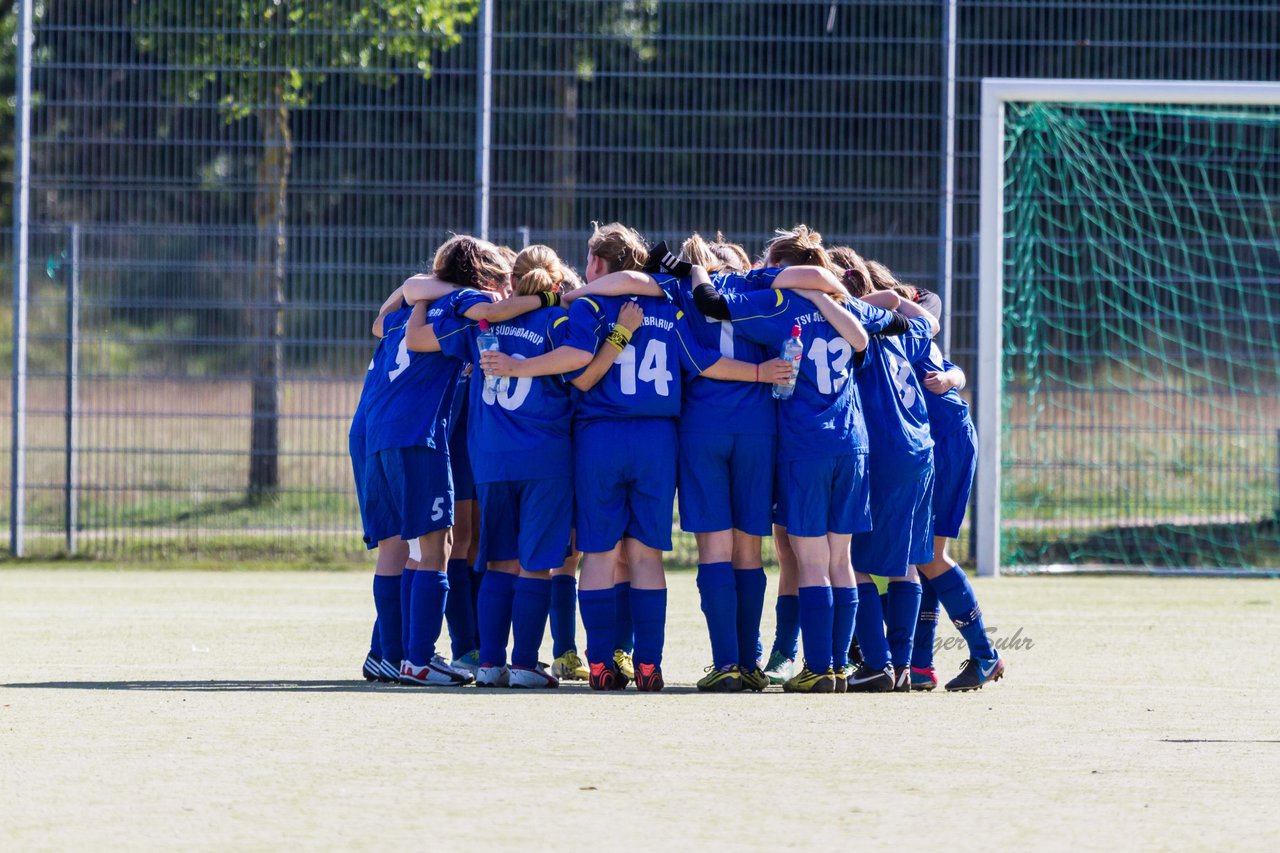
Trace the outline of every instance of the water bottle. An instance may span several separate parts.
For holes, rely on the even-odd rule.
[[[491,331],[489,321],[481,319],[479,323],[480,333],[477,337],[477,344],[480,352],[500,352],[499,338]],[[485,389],[491,393],[499,393],[505,384],[506,377],[501,377],[485,373],[484,377]]]
[[[800,339],[801,329],[796,324],[792,329],[789,337],[785,339],[781,347],[780,358],[791,363],[793,367],[790,380],[787,384],[774,384],[772,390],[772,397],[781,400],[790,399],[794,393],[803,350],[803,345]]]

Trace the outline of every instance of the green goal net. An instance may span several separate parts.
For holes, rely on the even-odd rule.
[[[1002,421],[1000,473],[1001,561],[1005,566],[1254,568],[1280,566],[1280,380],[1280,107],[1009,102],[1004,112]]]

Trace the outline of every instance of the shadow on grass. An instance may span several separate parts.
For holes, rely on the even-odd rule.
[[[1180,565],[1194,567],[1229,568],[1280,567],[1280,522],[1274,518],[1241,523],[1161,524],[1110,527],[1087,531],[1054,530],[1050,521],[1041,529],[1007,530],[1003,534],[1013,553],[1006,561],[1013,564],[1041,565],[1048,564],[1105,564],[1140,567]]]
[[[547,690],[491,689],[470,687],[411,687],[402,685],[331,680],[182,680],[62,681],[0,684],[0,688],[102,691],[246,692],[327,693],[386,693],[483,697],[556,695],[593,693],[586,684],[562,684],[559,688]],[[698,693],[695,686],[666,686],[661,693],[672,694]],[[632,690],[622,692],[597,694],[605,697],[634,694]]]

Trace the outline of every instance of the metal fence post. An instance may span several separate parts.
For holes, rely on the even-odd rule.
[[[14,222],[12,411],[10,465],[10,554],[18,558],[24,555],[25,489],[25,427],[26,421],[29,240],[31,85],[31,66],[33,33],[32,0],[20,0],[19,9],[15,104]]]
[[[493,9],[492,0],[482,0],[480,11],[479,44],[476,159],[476,234],[481,239],[488,240],[490,213],[490,166],[491,144]]]
[[[65,501],[64,510],[66,550],[69,555],[75,555],[77,548],[78,484],[78,458],[76,438],[76,418],[77,414],[79,297],[81,251],[81,225],[73,222],[70,229],[70,252],[66,299],[66,322],[67,328],[65,390]]]
[[[943,0],[944,99],[942,115],[944,144],[942,160],[942,182],[940,204],[939,279],[943,309],[941,340],[943,352],[950,357],[952,338],[952,318],[955,302],[953,292],[953,268],[955,179],[956,81],[957,0]]]

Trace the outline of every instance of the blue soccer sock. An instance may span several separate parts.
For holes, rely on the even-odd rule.
[[[968,645],[972,657],[989,660],[998,656],[985,629],[981,610],[968,578],[958,566],[953,565],[950,569],[932,580],[932,584],[938,599]]]
[[[400,597],[402,618],[401,637],[401,645],[403,650],[408,650],[410,643],[410,632],[412,620],[412,611],[411,598],[413,582],[417,571],[407,567],[402,570],[400,586]]]
[[[631,586],[630,582],[620,583],[614,585],[615,601],[615,629],[614,650],[621,650],[631,653],[634,648],[634,635],[633,612],[631,601]]]
[[[435,655],[435,649],[443,624],[443,619],[449,588],[447,577],[444,572],[420,570],[415,573],[413,582],[410,612],[410,638],[406,651],[408,659],[418,667],[426,666]]]
[[[480,646],[480,635],[478,617],[478,607],[480,587],[486,571],[482,568],[474,566],[470,568],[470,601],[472,616],[472,622],[475,627],[470,650],[478,650]]]
[[[772,651],[781,653],[786,658],[793,660],[797,657],[800,631],[799,604],[798,595],[778,594],[775,608],[776,616],[776,625],[775,636]]]
[[[402,661],[404,649],[402,637],[401,576],[375,575],[373,582],[373,591],[382,657],[393,664],[398,664]]]
[[[589,663],[607,663],[612,669],[615,648],[616,630],[616,592],[614,587],[600,590],[587,590],[579,589],[578,598],[584,632],[586,636],[586,647],[584,652]]]
[[[667,589],[652,590],[632,588],[630,591],[635,637],[633,658],[636,664],[644,663],[660,666],[665,639],[665,624],[667,604]]]
[[[381,651],[380,631],[378,623],[375,617],[370,646],[369,655],[380,660],[382,656]]]
[[[538,661],[538,653],[546,630],[552,595],[552,583],[550,579],[519,577],[515,580],[511,611],[512,633],[513,641],[511,659],[512,665],[529,669],[534,668]]]
[[[733,571],[737,603],[736,620],[738,659],[739,666],[748,671],[756,669],[760,666],[759,659],[761,653],[760,626],[767,585],[766,576],[762,567]]]
[[[455,660],[476,649],[477,645],[472,645],[477,634],[472,598],[472,583],[471,572],[464,559],[450,559],[447,565],[447,575],[449,583],[450,594],[447,600],[445,613],[451,642],[451,651]]]
[[[731,562],[699,564],[696,579],[701,601],[701,608],[706,620],[709,635],[714,666],[719,670],[738,663],[737,635],[737,597],[735,589],[734,571]]]
[[[853,637],[858,598],[857,590],[853,587],[833,587],[833,621],[832,646],[833,666],[838,669],[848,667],[848,654]]]
[[[858,604],[855,617],[855,632],[865,665],[874,670],[882,670],[889,664],[890,652],[884,629],[884,613],[879,592],[874,583],[859,583],[857,587]]]
[[[801,629],[803,637],[805,663],[811,672],[822,674],[832,668],[832,638],[834,619],[833,595],[830,587],[822,586],[799,587],[798,596]]]
[[[480,631],[480,662],[484,665],[501,666],[507,663],[507,647],[512,621],[512,610],[516,575],[489,569],[485,574],[481,584],[478,605],[478,623]]]
[[[921,573],[920,580],[922,592],[920,611],[915,630],[911,662],[912,667],[922,669],[932,668],[938,617],[938,598],[932,582]]]
[[[888,584],[888,605],[886,613],[886,636],[891,654],[891,661],[895,667],[905,667],[911,664],[915,632],[920,610],[922,593],[920,584],[912,581],[896,581]]]
[[[553,657],[558,657],[570,650],[576,650],[576,628],[577,582],[573,575],[558,575],[551,578],[550,624],[553,646]]]

